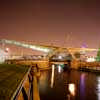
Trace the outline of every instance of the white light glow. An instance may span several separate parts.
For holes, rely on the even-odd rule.
[[[74,96],[75,94],[75,84],[69,84],[68,88],[70,93],[72,93],[70,94]]]
[[[95,62],[95,58],[87,58],[87,60],[85,61],[90,62]]]
[[[0,63],[3,63],[5,61],[6,57],[6,56],[9,54],[0,49]]]
[[[31,45],[19,42],[18,42],[11,40],[2,40],[3,43],[13,44],[18,46],[22,46],[23,47],[32,49],[42,51],[47,53],[48,52],[52,50],[46,47],[35,45]]]
[[[7,53],[9,50],[9,48],[6,48]]]
[[[58,56],[58,59],[62,59],[62,56]]]
[[[61,66],[59,64],[58,68],[58,72],[61,73]]]
[[[51,88],[53,88],[54,80],[54,71],[55,67],[56,66],[52,65],[52,70],[51,81]]]

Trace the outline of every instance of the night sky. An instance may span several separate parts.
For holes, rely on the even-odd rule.
[[[86,45],[91,48],[96,48],[100,47],[100,3],[96,0],[0,0],[0,38],[11,39],[21,41],[32,41],[33,43],[40,44],[44,44],[49,45],[51,44],[59,46],[70,47],[80,47],[85,44]]]

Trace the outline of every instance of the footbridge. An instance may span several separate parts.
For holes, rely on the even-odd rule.
[[[48,58],[53,58],[54,54],[57,58],[58,57],[58,59],[65,58],[63,57],[67,58],[66,57],[65,55],[70,56],[74,59],[76,59],[74,55],[76,51],[77,52],[81,52],[80,53],[84,51],[88,51],[89,52],[93,51],[97,51],[97,49],[89,48],[67,48],[69,47],[66,48],[53,46],[39,45],[35,45],[34,43],[34,45],[21,42],[20,42],[13,40],[1,39],[0,42],[1,43],[14,45],[22,47],[27,48],[34,50],[41,51],[47,54],[47,58],[50,59]],[[58,54],[59,56],[57,56]]]

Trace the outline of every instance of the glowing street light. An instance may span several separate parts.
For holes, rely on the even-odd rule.
[[[11,50],[9,48],[5,48],[5,52],[6,54],[5,59],[8,59],[10,56],[9,57],[10,53],[9,51]]]
[[[62,59],[62,56],[60,55],[59,54],[58,59]]]
[[[5,51],[7,54],[9,52],[9,48],[6,48]]]

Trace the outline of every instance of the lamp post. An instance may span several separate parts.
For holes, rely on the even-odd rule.
[[[10,52],[9,53],[10,49],[8,48],[9,47],[5,48],[6,56],[5,58],[6,60],[9,56]]]

